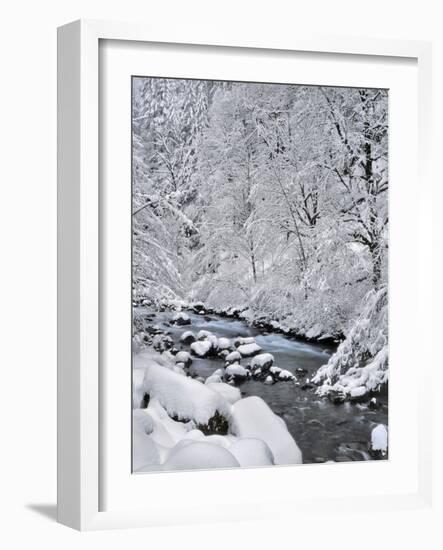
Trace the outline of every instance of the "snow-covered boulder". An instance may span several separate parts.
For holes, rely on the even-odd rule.
[[[239,347],[240,345],[251,344],[255,343],[255,338],[253,337],[236,337],[233,342],[235,347]]]
[[[172,418],[193,420],[198,424],[206,424],[217,412],[229,417],[230,405],[221,395],[211,390],[204,384],[190,378],[181,376],[173,371],[154,364],[151,364],[146,370],[143,384],[145,392],[150,396],[151,400],[156,399]]]
[[[225,373],[225,370],[222,368],[218,368],[220,369],[216,369],[212,374],[213,375],[217,375],[221,377],[223,377]]]
[[[197,356],[202,358],[206,357],[212,353],[214,348],[213,348],[213,343],[207,340],[203,340],[201,341],[197,341],[191,344],[190,348],[193,353]]]
[[[261,353],[257,355],[251,360],[251,367],[252,369],[261,368],[262,370],[266,370],[270,368],[273,364],[274,362],[274,358],[272,354],[268,353]]]
[[[192,361],[191,355],[186,351],[179,351],[175,356],[175,362],[178,363],[183,363],[185,367],[187,367],[191,365]]]
[[[272,385],[274,382],[273,376],[269,375],[265,378],[264,383],[267,385]]]
[[[275,366],[271,366],[273,367],[270,367],[269,371],[276,380],[285,381],[290,381],[295,380],[295,376],[289,371]]]
[[[349,396],[352,401],[357,401],[361,400],[365,398],[368,392],[367,388],[364,386],[357,386],[355,387],[351,387],[349,391]]]
[[[190,316],[185,313],[181,312],[176,312],[171,321],[171,323],[180,326],[187,325],[191,324]]]
[[[225,359],[226,363],[230,364],[233,363],[240,361],[242,357],[239,351],[233,351],[227,355]]]
[[[181,335],[180,340],[181,343],[188,345],[194,342],[195,342],[196,338],[193,332],[191,331],[186,331]]]
[[[182,443],[177,449],[172,449],[171,453],[163,465],[163,470],[179,470],[202,469],[227,468],[239,467],[240,465],[238,461],[231,452],[222,446],[204,441],[194,441],[190,440],[185,444]]]
[[[176,373],[181,375],[186,376],[185,367],[186,367],[184,363],[180,363],[180,362],[174,365],[171,370]]]
[[[284,369],[280,369],[280,371],[278,374],[278,379],[282,381],[293,381],[296,379],[294,375],[289,371]]]
[[[243,438],[235,441],[229,448],[230,451],[238,461],[241,467],[255,467],[273,465],[274,463],[274,458],[272,452],[267,444],[263,441],[259,439],[249,438]]]
[[[197,313],[205,313],[205,307],[203,303],[201,302],[195,302],[197,303],[193,303],[191,307]]]
[[[133,367],[132,384],[133,408],[136,409],[142,407],[144,395],[145,393],[143,385],[144,375],[144,369],[142,368],[137,369]]]
[[[261,352],[262,348],[257,344],[254,342],[252,343],[243,344],[239,346],[238,346],[237,350],[242,356],[246,357],[255,355]]]
[[[380,404],[377,399],[378,398],[372,397],[369,402],[368,407],[368,408],[372,410],[376,410],[376,409],[380,408]]]
[[[262,378],[262,369],[260,368],[256,368],[252,373],[252,375],[254,379],[258,379]]]
[[[212,381],[208,382],[209,378],[215,378],[213,374],[212,376],[207,379],[206,383],[211,390],[215,391],[221,395],[227,401],[232,404],[235,403],[241,399],[241,393],[238,388],[225,383],[221,382],[221,380],[216,382]]]
[[[205,384],[209,384],[222,382],[222,376],[214,374],[212,374],[205,380]]]
[[[372,456],[376,458],[378,457],[381,458],[386,456],[388,449],[388,432],[386,426],[382,424],[379,424],[372,430],[371,435],[370,451]]]
[[[237,363],[233,363],[235,364],[228,365],[225,370],[226,375],[228,378],[232,378],[238,381],[246,379],[248,376],[248,372],[244,367]]]
[[[155,350],[161,352],[171,349],[173,346],[173,342],[172,338],[168,335],[164,334],[159,334],[155,335],[152,341],[152,345]]]
[[[156,399],[150,399],[148,408],[143,410],[140,409],[133,412],[133,471],[143,471],[145,466],[147,470],[151,470],[162,462],[166,457],[168,453],[168,449],[172,447],[185,436],[189,428],[184,423],[175,421],[170,418],[165,410]]]
[[[261,398],[254,396],[239,400],[233,405],[230,424],[232,433],[242,438],[252,438],[259,439],[265,442],[271,450],[274,457],[275,464],[297,464],[302,463],[302,454],[296,443],[287,429],[286,425],[283,420],[276,415]]]
[[[227,350],[231,347],[231,343],[229,339],[227,338],[221,337],[223,338],[218,338],[217,345],[218,349],[221,350]]]
[[[215,336],[214,334],[209,331],[205,330],[200,330],[197,334],[196,338],[199,340],[213,339]]]
[[[193,429],[188,432],[181,441],[190,441],[188,440],[197,441],[203,441],[209,443],[218,445],[224,448],[229,449],[231,445],[232,441],[230,440],[236,440],[235,436],[205,435],[201,430]]]
[[[160,455],[157,447],[153,439],[136,427],[133,431],[133,443],[132,466],[134,472],[140,471],[144,467],[149,465],[149,469],[156,465],[160,465]]]

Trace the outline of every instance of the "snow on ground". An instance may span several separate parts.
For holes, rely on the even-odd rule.
[[[276,415],[261,398],[254,396],[242,399],[233,405],[232,412],[232,429],[234,434],[242,438],[255,438],[264,441],[270,448],[274,456],[275,464],[297,464],[302,463],[302,454],[296,443],[287,429],[284,421]]]

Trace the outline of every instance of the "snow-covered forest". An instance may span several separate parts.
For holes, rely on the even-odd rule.
[[[239,320],[246,326],[282,334],[289,338],[333,346],[303,383],[310,385],[314,394],[335,403],[357,400],[375,403],[377,392],[386,390],[388,380],[387,271],[388,243],[388,94],[385,90],[152,78],[133,78],[132,124],[133,128],[133,254],[134,350],[137,357],[148,354],[156,369],[166,362],[173,371],[176,353],[186,353],[172,337],[170,345],[164,344],[168,336],[155,325],[155,312],[171,311],[167,324],[175,326],[189,322],[187,311]],[[137,408],[143,400],[143,385],[149,377],[136,369]],[[216,344],[207,335],[191,345],[190,354],[202,358],[194,344],[208,343],[207,356]],[[240,379],[223,372],[219,384],[227,381],[234,385]],[[232,342],[220,351],[237,353]],[[238,368],[254,368],[238,360]],[[273,384],[276,377],[268,372]]]

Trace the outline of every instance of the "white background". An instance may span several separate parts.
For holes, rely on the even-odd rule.
[[[354,514],[344,518],[333,514],[298,518],[296,513],[290,523],[264,522],[260,524],[240,523],[227,526],[182,527],[80,534],[58,525],[47,517],[55,515],[56,303],[56,26],[80,17],[131,20],[155,22],[166,29],[168,24],[190,29],[200,26],[242,29],[261,28],[265,35],[293,34],[300,28],[309,28],[318,33],[434,40],[434,95],[443,99],[443,46],[442,17],[438,10],[438,1],[391,2],[375,0],[275,1],[263,3],[239,0],[218,2],[203,1],[67,0],[57,3],[41,0],[10,3],[2,11],[0,39],[2,82],[0,86],[1,170],[1,287],[0,391],[1,425],[0,482],[1,516],[0,544],[7,548],[95,548],[100,544],[112,549],[130,546],[168,549],[241,547],[262,548],[340,548],[351,544],[359,548],[440,548],[442,544],[441,522],[442,514],[442,408],[436,391],[434,431],[439,444],[435,457],[436,504],[433,511],[408,511],[368,516]],[[441,260],[442,224],[437,215],[443,204],[439,163],[435,162],[435,194],[436,259]],[[422,319],[423,333],[405,336],[405,346],[411,337],[422,337],[426,346],[435,341],[438,352],[442,333],[437,314],[434,320]],[[441,155],[442,110],[436,100],[434,105],[436,161]],[[441,363],[441,353],[435,353],[435,364]],[[440,268],[434,280],[443,280]],[[441,382],[441,369],[435,372]]]

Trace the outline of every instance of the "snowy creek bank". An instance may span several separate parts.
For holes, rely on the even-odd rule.
[[[172,440],[166,442],[157,427],[146,428],[146,415],[138,408],[143,401],[143,391],[134,398],[134,454],[139,471],[201,467],[213,463],[217,467],[232,467],[235,460],[241,466],[293,463],[311,463],[351,461],[387,457],[386,450],[371,447],[373,440],[372,433],[377,427],[388,423],[387,395],[379,394],[375,401],[335,403],[330,399],[318,396],[311,380],[320,367],[326,364],[334,350],[330,343],[308,343],[277,332],[250,326],[243,321],[214,314],[198,314],[189,310],[178,316],[174,311],[154,311],[146,307],[137,307],[137,316],[144,320],[145,331],[134,351],[133,384],[139,388],[144,384],[150,388],[150,401],[142,405],[148,407],[148,417],[165,414],[165,407],[170,418],[178,420],[181,403],[177,397],[177,412],[174,395],[181,392],[180,387],[173,389],[176,377],[169,377],[156,368],[146,375],[144,358],[145,349],[163,354],[171,369],[186,377],[183,382],[196,383],[188,391],[195,396],[196,403],[186,403],[186,419],[197,418],[197,423],[174,422]],[[198,440],[205,464],[192,466],[197,448],[185,450],[189,442]],[[229,456],[220,450],[215,451],[208,446],[210,437],[217,438],[221,448],[233,450]],[[146,443],[140,432],[148,433],[151,428],[155,435],[156,447]],[[269,435],[262,441],[260,427],[247,417],[255,414]],[[235,409],[228,433],[223,414],[230,415],[226,404]],[[208,394],[201,389],[205,387],[220,394],[220,402],[208,399]],[[211,436],[201,441],[207,429],[205,421],[211,418]],[[171,390],[166,398],[162,393],[165,386]],[[216,410],[222,415],[214,418]],[[267,413],[268,408],[277,416]],[[286,428],[292,438],[285,435]],[[172,438],[169,432],[163,436]]]

